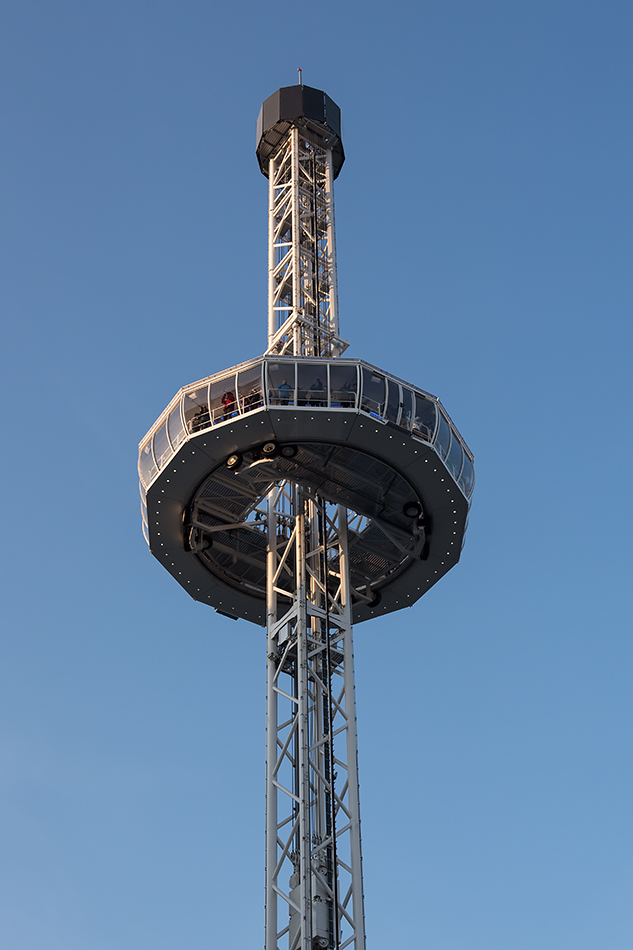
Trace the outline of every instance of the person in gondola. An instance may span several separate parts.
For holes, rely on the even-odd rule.
[[[286,406],[289,404],[289,400],[291,391],[291,387],[287,381],[284,377],[278,388],[279,404],[282,406]]]
[[[223,409],[223,421],[229,419],[233,412],[235,407],[235,394],[231,391],[224,391],[221,401]]]
[[[260,393],[255,386],[244,398],[244,410],[249,411],[253,409],[261,403]]]
[[[202,404],[192,419],[191,426],[191,431],[194,432],[202,429],[209,424],[210,418],[208,407],[206,404]]]

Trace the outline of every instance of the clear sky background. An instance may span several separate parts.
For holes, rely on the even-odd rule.
[[[228,620],[193,602],[149,554],[141,533],[136,467],[137,443],[179,387],[265,350],[267,186],[254,158],[255,122],[262,99],[297,77],[328,92],[342,108],[347,160],[336,186],[341,329],[358,355],[439,395],[474,451],[478,478],[462,562],[412,609],[355,628],[368,950],[629,950],[633,945],[631,622],[631,329],[633,8],[628,0],[438,0],[284,5],[154,0],[4,0],[0,24],[2,235],[2,648],[0,682],[0,945],[7,950],[252,950],[263,945],[265,643],[262,629]]]

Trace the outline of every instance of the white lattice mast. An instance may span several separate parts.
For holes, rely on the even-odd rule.
[[[268,499],[267,634],[266,950],[342,950],[346,947],[365,950],[355,700],[347,527],[348,513],[344,506],[328,504],[297,484],[285,480],[275,486]],[[323,92],[299,85],[280,90],[264,103],[258,123],[258,159],[269,180],[269,226],[268,353],[300,357],[337,357],[348,347],[339,335],[333,185],[344,158],[340,136],[340,110]]]

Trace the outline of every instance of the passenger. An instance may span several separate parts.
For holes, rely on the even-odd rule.
[[[210,420],[208,406],[204,404],[199,407],[199,408],[192,420],[191,425],[191,431],[193,432],[198,431],[208,425]]]
[[[284,377],[278,388],[279,404],[282,406],[287,406],[289,403],[291,388],[287,381]]]
[[[310,392],[315,394],[310,397],[310,405],[320,407],[324,405],[323,397],[324,389],[323,383],[319,377],[315,377],[315,381],[310,388]]]
[[[244,397],[244,410],[249,411],[260,405],[261,401],[259,390],[255,387]]]
[[[235,406],[235,394],[231,391],[224,391],[221,401],[223,409],[223,421],[226,421],[233,413]]]

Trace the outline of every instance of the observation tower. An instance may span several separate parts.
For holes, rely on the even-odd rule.
[[[266,857],[265,950],[365,950],[352,625],[411,606],[460,560],[474,480],[473,455],[437,397],[379,367],[344,355],[348,346],[339,329],[333,187],[344,161],[339,107],[322,91],[303,85],[282,88],[264,101],[257,123],[257,159],[269,186],[268,275],[268,346],[265,354],[181,388],[138,446],[144,535],[152,553],[189,595],[225,616],[266,627],[267,700]]]

